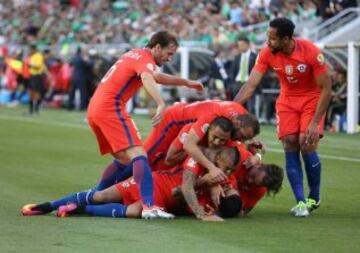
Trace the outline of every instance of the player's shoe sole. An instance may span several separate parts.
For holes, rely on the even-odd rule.
[[[68,203],[70,204],[64,205],[59,207],[56,215],[57,217],[62,218],[67,217],[75,213],[78,208],[78,206],[77,205],[73,203]]]
[[[29,216],[40,215],[44,214],[44,212],[36,210],[33,210],[31,209],[38,205],[36,204],[29,204],[25,205],[22,209],[21,212],[23,216]]]

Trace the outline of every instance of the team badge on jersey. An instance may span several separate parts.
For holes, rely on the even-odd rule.
[[[180,141],[180,143],[184,144],[185,141],[188,134],[189,133],[184,132],[186,133],[182,133],[179,139]]]
[[[190,158],[187,163],[187,166],[194,168],[195,167],[197,163],[194,159]]]
[[[202,132],[205,133],[206,133],[209,127],[209,124],[207,123],[205,124],[201,127]]]
[[[293,66],[291,65],[286,65],[285,68],[285,73],[288,75],[292,75],[293,73]]]
[[[149,62],[146,66],[149,70],[154,71],[155,69],[154,65],[150,63]]]
[[[297,67],[297,70],[302,73],[306,72],[307,65],[303,64],[299,64]]]
[[[122,183],[123,188],[127,189],[127,188],[131,187],[130,186],[129,182],[126,181]]]
[[[317,61],[318,61],[320,65],[323,65],[325,61],[324,56],[322,53],[319,53],[317,56]]]

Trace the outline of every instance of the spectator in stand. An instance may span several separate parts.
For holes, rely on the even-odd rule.
[[[338,69],[336,70],[335,70],[332,77],[333,81],[332,88],[332,98],[330,104],[328,108],[326,119],[326,123],[327,129],[334,131],[336,129],[332,129],[333,125],[334,124],[332,124],[335,118],[335,115],[339,115],[341,116],[345,113],[346,109],[347,91],[347,84],[346,71],[342,69]]]
[[[75,94],[78,89],[80,93],[80,110],[86,110],[89,102],[91,88],[91,84],[93,64],[89,57],[86,53],[83,53],[83,50],[79,47],[77,50],[76,55],[70,60],[70,64],[73,69],[71,80],[71,84],[69,94],[69,104],[68,109],[70,110],[74,109],[75,103]]]
[[[231,83],[230,87],[231,101],[238,92],[240,88],[248,79],[251,71],[254,65],[256,60],[257,54],[251,51],[250,46],[250,41],[245,37],[240,37],[237,42],[237,48],[239,53],[237,54],[232,62],[230,70],[230,75]],[[254,103],[251,99],[247,104],[248,110],[252,113],[254,113]]]

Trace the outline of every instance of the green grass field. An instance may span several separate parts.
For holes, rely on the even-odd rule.
[[[20,215],[20,209],[24,204],[48,201],[66,194],[92,187],[99,177],[104,166],[112,160],[110,156],[101,157],[98,153],[96,141],[85,121],[85,114],[81,113],[52,110],[43,110],[40,116],[23,116],[25,108],[10,109],[0,106],[0,197],[1,201],[0,216],[0,252],[141,252],[245,252],[360,252],[360,135],[330,134],[321,142],[320,151],[323,163],[322,192],[322,206],[308,218],[295,218],[290,215],[289,210],[294,203],[290,188],[286,180],[282,191],[275,198],[267,197],[245,218],[230,219],[223,223],[204,223],[189,217],[180,217],[172,221],[147,221],[139,219],[120,219],[85,217],[56,218],[54,214],[44,216],[24,217]],[[274,127],[267,126],[262,128],[261,136],[267,145],[269,151],[264,157],[264,161],[285,165],[281,149],[277,140]],[[150,130],[150,122],[147,117],[133,116],[144,137]]]

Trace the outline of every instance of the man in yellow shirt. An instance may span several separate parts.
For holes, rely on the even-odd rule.
[[[29,94],[30,98],[29,105],[29,110],[30,114],[35,113],[33,112],[39,113],[39,109],[41,102],[45,89],[45,82],[44,82],[46,67],[43,54],[37,50],[36,45],[30,45],[29,52],[28,62],[27,62],[29,69],[30,74],[29,89]]]

